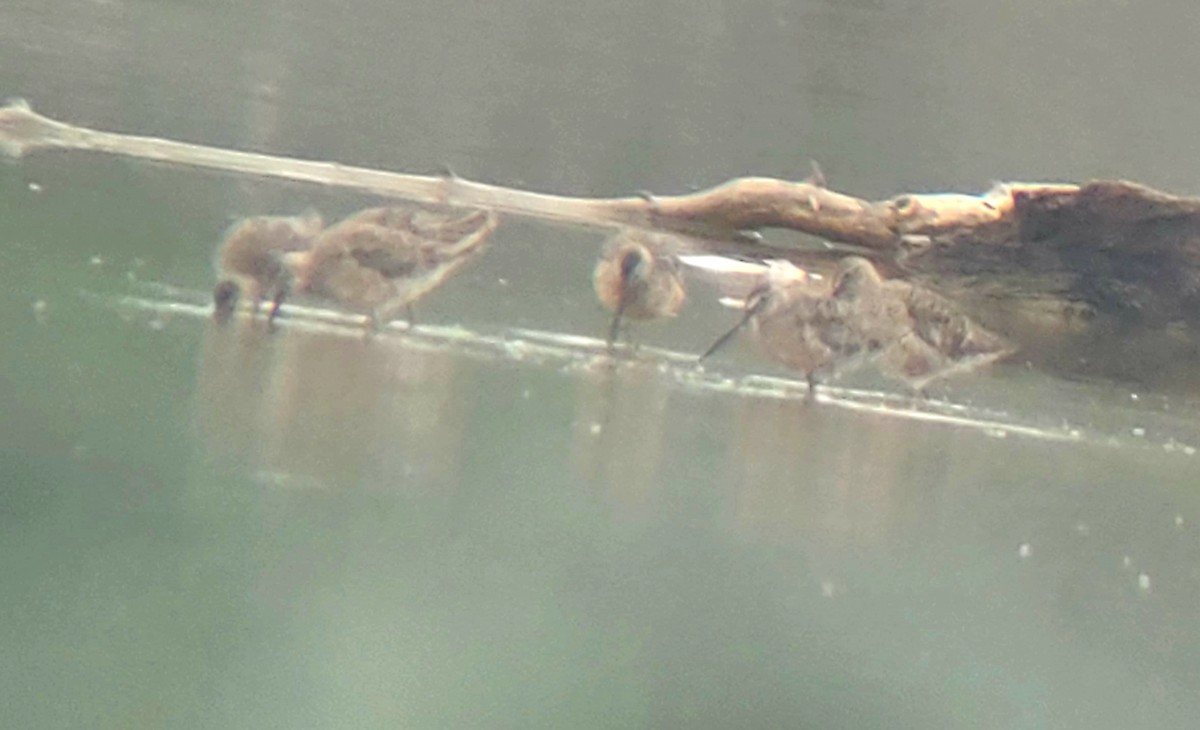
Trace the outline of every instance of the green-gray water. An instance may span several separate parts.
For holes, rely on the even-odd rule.
[[[497,338],[517,327],[601,338],[608,320],[590,292],[590,268],[603,233],[509,219],[495,235],[490,254],[419,307],[433,337],[388,336],[368,344],[329,327],[215,328],[196,307],[213,283],[212,247],[233,217],[317,208],[332,217],[377,201],[346,193],[78,154],[46,153],[0,167],[0,508],[0,705],[6,726],[26,728],[509,727],[1183,728],[1200,712],[1200,495],[1196,489],[1200,415],[1192,401],[1109,385],[1060,382],[1013,364],[933,388],[932,398],[966,406],[959,424],[739,388],[699,387],[681,366],[623,365],[453,344],[442,325]],[[11,1],[0,7],[0,93],[27,96],[46,115],[95,127],[423,173],[447,164],[466,177],[564,193],[600,195],[679,191],[747,173],[801,177],[816,156],[836,188],[871,197],[916,190],[983,189],[993,178],[1058,179],[1123,176],[1187,193],[1199,190],[1191,157],[1200,105],[1181,69],[1196,67],[1196,9],[1029,1],[965,10],[948,3],[391,4]],[[679,321],[634,330],[647,343],[695,353],[732,322],[701,285]],[[743,344],[713,367],[731,376],[768,371]]]

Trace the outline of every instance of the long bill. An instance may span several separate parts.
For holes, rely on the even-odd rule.
[[[629,286],[623,286],[619,297],[618,302],[609,330],[607,340],[607,347],[610,352],[612,351],[619,335],[620,326],[623,314],[631,298]]]
[[[746,301],[749,305],[745,307],[745,312],[741,320],[714,342],[704,353],[699,356],[698,361],[704,361],[731,341],[744,326],[757,314],[761,311],[768,298],[768,291],[759,288],[746,297]],[[754,300],[752,304],[749,303]]]

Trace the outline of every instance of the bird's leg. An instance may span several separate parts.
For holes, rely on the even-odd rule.
[[[272,299],[272,305],[269,312],[267,321],[268,329],[274,331],[276,327],[275,320],[279,313],[281,307],[289,292],[289,286],[283,285],[277,288]]]
[[[805,400],[809,403],[816,403],[816,390],[818,383],[815,372],[810,372],[806,374],[807,391]]]
[[[926,404],[929,400],[928,388],[930,380],[924,380],[919,382],[910,383],[910,394],[915,405],[919,405]]]
[[[616,342],[619,336],[621,320],[621,316],[619,311],[613,315],[606,340],[606,349],[611,356],[614,351]]]
[[[372,310],[365,318],[363,325],[363,342],[369,342],[375,338],[383,329],[386,324],[386,320],[381,317],[381,313],[377,310]]]
[[[628,287],[623,287],[610,326],[606,342],[607,350],[611,356],[614,352],[616,343],[619,337],[623,314],[629,300],[629,291]]]

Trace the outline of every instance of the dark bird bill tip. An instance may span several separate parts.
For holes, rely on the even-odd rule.
[[[213,292],[214,311],[213,315],[215,320],[220,323],[228,321],[236,308],[240,294],[240,289],[234,281],[225,280],[217,284]]]

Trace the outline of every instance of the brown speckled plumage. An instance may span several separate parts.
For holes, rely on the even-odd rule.
[[[322,232],[308,251],[288,258],[288,264],[295,274],[296,291],[328,300],[348,309],[367,314],[374,329],[380,329],[403,310],[438,286],[481,252],[488,238],[498,224],[498,216],[488,211],[475,211],[465,214],[451,214],[400,207],[364,209]]]
[[[904,281],[882,279],[871,262],[858,256],[843,259],[831,284],[804,279],[781,285],[763,285],[746,300],[746,315],[740,324],[712,345],[704,358],[726,342],[737,329],[749,322],[757,344],[770,359],[803,374],[812,386],[820,374],[836,374],[873,362],[884,375],[901,380],[918,390],[934,379],[989,363],[1012,352],[1007,342],[971,321],[941,295]]]

